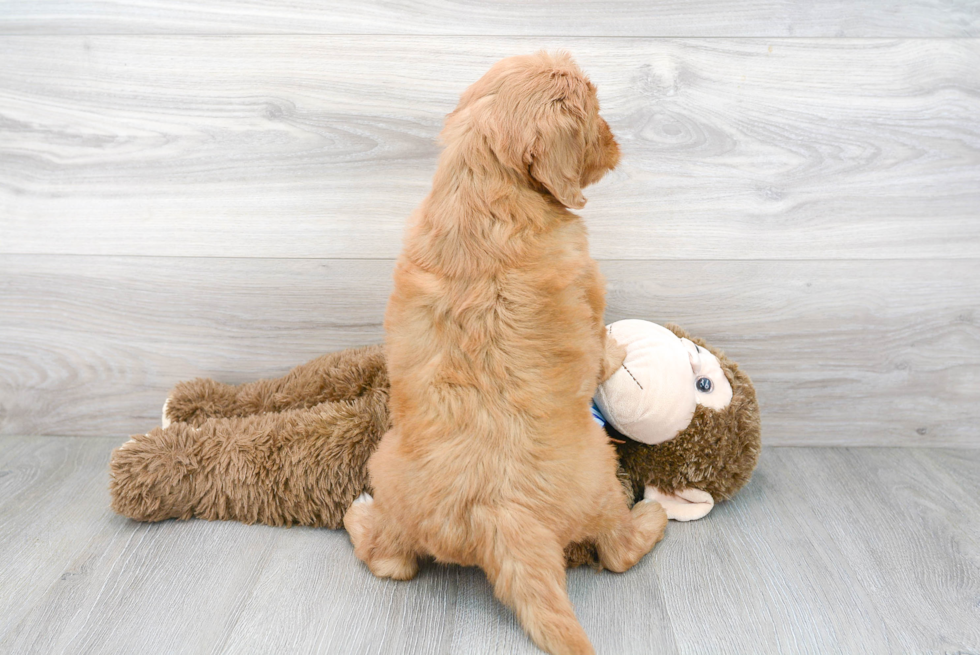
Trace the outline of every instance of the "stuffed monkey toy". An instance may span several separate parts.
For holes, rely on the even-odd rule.
[[[110,462],[112,507],[119,513],[140,521],[199,518],[285,526],[301,525],[339,529],[348,506],[363,492],[371,492],[366,463],[390,425],[387,406],[388,382],[383,346],[375,345],[328,354],[293,369],[286,376],[234,386],[203,378],[177,384],[164,405],[162,426],[134,437],[114,451]],[[613,323],[607,329],[628,350],[624,366],[600,387],[595,397],[597,420],[604,422],[620,456],[620,475],[630,504],[644,498],[661,502],[670,518],[688,521],[705,515],[716,502],[729,498],[748,481],[760,453],[760,424],[754,386],[737,364],[677,327],[630,320]],[[568,566],[599,563],[593,543],[571,544],[566,551]]]

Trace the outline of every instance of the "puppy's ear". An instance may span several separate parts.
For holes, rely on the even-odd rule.
[[[586,143],[584,131],[585,115],[584,107],[576,106],[566,97],[552,101],[543,108],[535,126],[537,132],[524,156],[530,175],[547,189],[563,205],[570,208],[583,208],[587,202],[582,193],[581,183]]]
[[[587,145],[587,121],[595,119],[598,109],[594,88],[566,53],[551,55],[543,51],[535,55],[505,59],[499,62],[482,78],[463,94],[458,108],[459,118],[468,113],[500,162],[506,166],[529,176],[543,186],[565,207],[582,208],[586,201],[581,192]]]

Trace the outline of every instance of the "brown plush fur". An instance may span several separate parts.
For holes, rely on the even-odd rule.
[[[137,520],[155,521],[173,518],[222,519],[273,525],[303,525],[338,528],[350,503],[368,488],[367,461],[390,424],[388,410],[388,381],[382,346],[372,346],[329,354],[293,369],[286,377],[233,387],[204,379],[179,384],[169,398],[167,414],[174,423],[165,429],[157,428],[145,435],[136,435],[112,454],[110,488],[113,510]]]
[[[209,379],[200,379],[179,383],[168,398],[168,416],[172,421],[200,425],[208,419],[219,417],[237,417],[296,409],[308,409],[325,402],[351,401],[375,390],[383,390],[387,395],[388,377],[383,346],[373,345],[324,355],[293,369],[283,378],[265,379],[237,386],[222,384]]]
[[[584,206],[581,188],[598,180],[618,162],[619,152],[608,126],[599,116],[595,89],[567,55],[539,54],[502,60],[464,93],[441,134],[445,144],[430,194],[414,214],[396,270],[385,321],[393,425],[368,463],[374,498],[351,506],[343,520],[357,554],[377,576],[408,580],[416,574],[419,556],[484,569],[498,598],[512,608],[536,645],[551,653],[594,653],[566,594],[564,549],[569,543],[593,538],[603,567],[619,572],[631,567],[661,539],[667,519],[658,503],[639,503],[630,511],[618,478],[615,451],[592,418],[589,406],[596,386],[621,364],[625,351],[612,343],[609,352],[603,320],[604,286],[596,263],[589,257],[584,222],[565,208]]]

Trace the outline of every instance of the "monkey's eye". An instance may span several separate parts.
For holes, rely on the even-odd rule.
[[[709,378],[705,377],[697,378],[696,385],[699,392],[706,393],[710,393],[713,387],[712,382]]]

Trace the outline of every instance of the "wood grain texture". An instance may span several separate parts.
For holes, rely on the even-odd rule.
[[[28,652],[5,644],[5,638],[35,603],[40,602],[47,588],[56,581],[67,582],[85,571],[88,560],[96,553],[83,553],[84,547],[113,515],[107,504],[106,470],[110,443],[117,440],[97,439],[81,442],[56,439],[24,439],[0,437],[0,558],[4,563],[0,568],[0,653]],[[74,569],[66,565],[71,561],[77,562]]]
[[[948,506],[950,510],[943,515],[945,519],[958,525],[980,546],[980,467],[973,458],[962,456],[958,449],[934,449],[926,452],[919,460],[924,466],[930,467],[930,478],[950,479],[956,482],[956,488],[946,489],[947,498],[952,502]]]
[[[290,367],[332,350],[383,340],[382,315],[389,291],[392,262],[380,260],[343,261],[182,258],[39,257],[0,255],[0,434],[126,435],[152,429],[169,388],[180,380],[203,375],[234,383],[285,373]],[[729,353],[754,378],[763,412],[763,437],[766,443],[796,445],[917,445],[980,446],[980,260],[943,261],[717,262],[602,262],[609,287],[607,321],[640,317],[662,323],[674,321]]]
[[[0,436],[0,485],[21,500],[4,505],[1,520],[0,653],[219,653],[254,652],[408,654],[476,653],[537,653],[509,611],[496,602],[479,570],[425,564],[417,580],[402,584],[373,578],[354,556],[344,532],[196,521],[139,524],[109,513],[105,462],[114,440]],[[980,543],[960,521],[962,482],[956,471],[937,471],[936,462],[953,459],[972,471],[980,470],[980,450],[801,448],[766,448],[753,481],[732,501],[720,505],[706,518],[690,524],[670,523],[665,540],[633,570],[621,575],[576,569],[569,574],[569,592],[579,617],[600,653],[730,654],[921,653],[980,652]]]
[[[675,634],[700,634],[701,640],[681,646],[681,653],[977,653],[980,649],[980,609],[976,602],[980,584],[980,552],[974,536],[954,519],[960,509],[951,496],[958,488],[957,480],[920,464],[933,450],[835,448],[813,449],[782,448],[765,450],[752,483],[731,502],[720,505],[706,520],[670,527],[658,555],[662,570],[657,570]],[[980,450],[951,451],[976,468],[980,463]]]
[[[0,41],[0,253],[343,258],[390,258],[396,256],[405,219],[427,192],[437,156],[436,134],[461,91],[501,56],[544,48],[569,47],[598,85],[605,113],[623,145],[622,167],[590,192],[583,215],[591,227],[593,252],[601,258],[664,259],[980,258],[980,40],[733,39],[336,37],[8,37]]]
[[[234,383],[282,373],[292,366],[337,349],[382,341],[382,313],[389,293],[392,262],[354,261],[115,258],[6,256],[2,258],[0,306],[0,379],[0,418],[5,432],[104,435],[147,431],[159,420],[159,408],[170,387],[180,379],[209,375]]]
[[[503,2],[427,0],[423,2],[400,3],[389,0],[313,2],[309,0],[213,0],[203,3],[186,0],[153,0],[137,3],[102,0],[5,0],[0,18],[0,33],[63,34],[313,33],[326,34],[406,34],[580,36],[853,36],[980,36],[980,8],[967,0],[922,0],[915,2],[868,0],[756,0],[742,3],[734,0],[631,2],[623,0],[564,0],[556,2],[528,2],[509,0]]]

